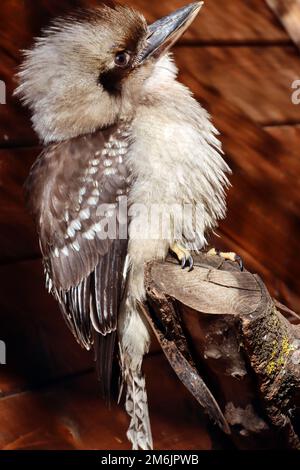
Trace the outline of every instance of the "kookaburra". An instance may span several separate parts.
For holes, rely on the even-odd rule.
[[[208,233],[213,230],[226,211],[225,194],[229,169],[222,157],[221,147],[208,114],[192,96],[191,92],[177,80],[177,70],[169,51],[198,14],[203,2],[195,2],[148,26],[143,16],[130,8],[116,5],[99,7],[56,20],[26,53],[18,78],[20,82],[17,93],[31,110],[33,127],[46,147],[33,166],[27,183],[28,199],[37,223],[48,289],[57,299],[65,319],[80,344],[88,349],[94,347],[103,390],[107,394],[110,386],[113,356],[117,337],[123,379],[126,384],[126,409],[131,419],[128,434],[135,450],[153,448],[142,363],[150,343],[149,328],[139,309],[139,304],[145,299],[144,278],[144,264],[150,260],[164,260],[170,250],[174,252],[183,266],[193,267],[189,250],[200,250],[205,246]],[[181,208],[190,208],[183,218]],[[159,213],[159,223],[153,215]]]

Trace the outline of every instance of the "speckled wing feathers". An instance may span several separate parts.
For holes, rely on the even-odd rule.
[[[121,296],[123,268],[127,250],[127,239],[120,239],[118,222],[114,225],[116,230],[114,239],[104,238],[103,233],[107,228],[103,220],[117,220],[116,216],[119,198],[127,195],[129,184],[129,175],[123,159],[130,144],[128,128],[115,126],[112,128],[49,147],[39,158],[33,167],[26,185],[29,197],[29,204],[37,220],[48,289],[53,293],[58,300],[67,323],[79,343],[89,349],[95,342],[99,376],[103,383],[104,393],[108,393],[117,322],[117,317]]]

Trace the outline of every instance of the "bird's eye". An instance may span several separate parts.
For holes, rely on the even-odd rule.
[[[115,64],[119,67],[125,67],[129,64],[130,60],[131,57],[129,53],[125,51],[120,51],[122,52],[118,52],[115,56]]]

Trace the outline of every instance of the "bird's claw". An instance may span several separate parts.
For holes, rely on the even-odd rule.
[[[171,247],[171,251],[175,254],[179,261],[181,265],[181,268],[184,269],[187,267],[189,272],[193,270],[194,262],[193,258],[190,252],[186,249],[177,243],[174,243]]]
[[[239,266],[241,271],[245,270],[244,269],[244,265],[243,260],[239,255],[235,254],[235,259],[234,261],[238,263]]]
[[[188,257],[184,256],[181,261],[181,268],[184,269],[187,267],[189,268],[188,270],[189,272],[193,270],[194,262],[193,258],[190,254]]]
[[[239,266],[241,271],[245,270],[244,269],[244,264],[242,259],[240,256],[233,252],[221,252],[220,250],[213,248],[207,252],[208,255],[213,256],[219,256],[225,260],[230,260],[228,261],[236,262]]]

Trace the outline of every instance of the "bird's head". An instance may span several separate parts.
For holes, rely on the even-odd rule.
[[[25,57],[18,76],[20,84],[15,93],[31,108],[33,125],[40,138],[46,143],[64,140],[94,131],[115,123],[132,110],[143,91],[144,84],[154,73],[156,65],[192,22],[202,6],[202,2],[196,2],[180,9],[148,26],[143,16],[130,8],[121,6],[103,6],[93,10],[81,12],[73,16],[56,20],[35,42],[33,48],[25,52]]]

